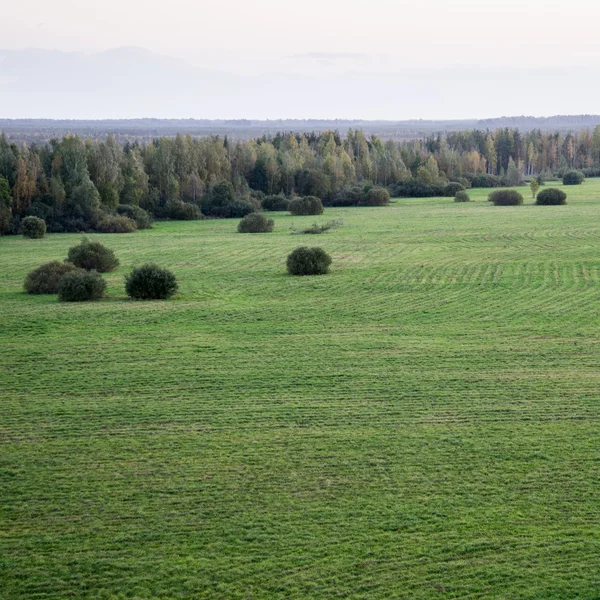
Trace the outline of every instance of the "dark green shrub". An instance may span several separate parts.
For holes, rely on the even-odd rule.
[[[181,201],[170,201],[165,207],[165,212],[167,217],[174,220],[197,220],[202,219],[202,214],[200,209],[194,204]]]
[[[100,273],[113,271],[119,265],[119,261],[115,256],[113,251],[107,248],[100,243],[84,238],[81,243],[77,246],[72,247],[69,251],[67,260],[80,268],[87,270],[94,270]]]
[[[57,294],[61,277],[66,273],[74,271],[78,268],[71,263],[65,262],[53,261],[42,265],[28,274],[24,282],[24,288],[27,293],[32,294]]]
[[[410,181],[398,182],[393,188],[393,195],[397,197],[417,198],[424,197],[435,197],[443,195],[444,186],[436,184],[429,184],[416,180],[408,180]]]
[[[324,204],[328,206],[340,207],[357,206],[362,203],[364,196],[363,190],[361,186],[350,186],[338,189],[332,192],[328,195],[327,200]]]
[[[269,211],[288,211],[289,209],[290,200],[282,195],[272,195],[270,196],[266,196],[262,201],[262,209]]]
[[[106,283],[102,277],[95,271],[87,271],[83,269],[77,269],[64,274],[60,279],[58,289],[58,296],[61,301],[70,302],[76,302],[97,300],[103,297],[106,287]]]
[[[263,214],[254,212],[247,215],[238,223],[238,233],[265,233],[272,232],[274,228],[274,221]]]
[[[470,198],[467,192],[463,190],[457,192],[454,199],[454,202],[470,202]]]
[[[548,188],[538,193],[536,200],[536,205],[562,205],[566,204],[566,200],[567,196],[566,193],[559,189],[553,188]]]
[[[490,188],[501,187],[502,183],[499,177],[492,175],[479,173],[474,175],[473,174],[467,175],[467,179],[470,179],[471,187],[474,188]]]
[[[306,247],[298,247],[288,256],[286,264],[288,272],[293,275],[318,275],[328,273],[332,260],[330,256],[321,248],[317,247],[312,248]]]
[[[501,190],[497,190],[489,194],[488,200],[492,202],[495,206],[510,206],[519,205],[523,204],[523,196],[518,192],[514,190],[505,189]]]
[[[366,206],[388,206],[390,199],[390,195],[387,189],[380,187],[372,187],[366,194],[364,200],[360,203]]]
[[[126,277],[125,289],[128,296],[133,299],[140,299],[144,300],[153,299],[167,299],[173,296],[176,292],[178,287],[175,275],[167,269],[161,268],[154,264],[149,263],[133,269],[130,274]]]
[[[44,220],[38,217],[32,216],[26,216],[20,223],[20,227],[19,231],[24,237],[32,239],[38,239],[43,238],[46,232],[46,224]]]
[[[296,216],[307,215],[319,215],[323,213],[323,205],[321,200],[314,196],[304,196],[306,197],[297,198],[291,201],[289,205],[289,210],[291,214]]]
[[[446,197],[455,197],[458,192],[465,190],[465,187],[461,184],[457,182],[449,182],[443,189],[443,195]]]
[[[584,174],[580,171],[572,170],[564,174],[563,179],[563,185],[577,185],[582,184],[585,178]]]
[[[107,215],[98,221],[96,228],[98,232],[105,233],[129,233],[137,230],[137,225],[135,221],[125,216],[117,215]]]
[[[138,229],[152,229],[152,219],[148,212],[138,206],[125,204],[123,205],[118,205],[116,210],[118,214],[129,218],[135,221]]]

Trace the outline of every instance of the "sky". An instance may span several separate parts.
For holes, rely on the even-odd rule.
[[[299,75],[313,77],[348,74],[391,75],[408,70],[451,68],[472,69],[514,68],[518,69],[557,68],[570,66],[600,68],[600,44],[596,31],[600,16],[600,3],[595,0],[505,0],[501,3],[478,0],[307,0],[291,2],[280,0],[168,0],[21,0],[3,5],[3,27],[0,45],[1,50],[20,50],[31,48],[69,52],[95,53],[115,48],[134,47],[181,60],[194,67],[243,76]],[[2,70],[2,59],[0,55],[0,93],[7,87],[8,77]],[[365,114],[355,117],[378,118],[372,107],[365,106]],[[540,115],[553,108],[550,104],[539,108]],[[279,114],[272,117],[300,117],[309,115]],[[5,116],[6,110],[0,98],[0,117]],[[223,117],[257,116],[228,114]],[[574,100],[572,112],[580,112]],[[460,116],[448,113],[447,118]]]

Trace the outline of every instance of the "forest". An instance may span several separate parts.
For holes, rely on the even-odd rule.
[[[265,207],[265,199],[274,197],[317,196],[326,205],[350,205],[360,203],[360,194],[355,194],[356,187],[387,187],[394,196],[441,195],[442,186],[454,181],[465,187],[520,186],[526,177],[552,178],[574,168],[589,176],[600,176],[600,126],[571,133],[532,131],[522,133],[518,129],[472,130],[431,135],[418,140],[392,141],[351,129],[343,136],[337,131],[305,133],[283,132],[250,140],[231,141],[227,136],[193,137],[189,134],[157,138],[149,142],[118,143],[113,136],[92,141],[71,134],[45,143],[17,144],[0,135],[0,234],[16,233],[24,216],[35,216],[46,220],[49,232],[128,231],[125,221],[147,223],[149,219],[196,219],[205,217],[239,217]]]

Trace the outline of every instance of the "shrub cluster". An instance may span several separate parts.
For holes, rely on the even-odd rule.
[[[97,300],[103,297],[106,287],[106,283],[102,277],[95,271],[87,271],[83,269],[77,269],[66,273],[60,279],[58,289],[58,296],[61,301],[71,302],[75,302]]]
[[[488,200],[497,206],[510,206],[519,205],[523,204],[523,196],[518,192],[514,190],[507,189],[505,190],[497,190],[489,194]]]
[[[562,205],[566,204],[566,200],[567,196],[565,192],[559,189],[553,188],[549,188],[542,191],[537,195],[536,202],[537,205]]]
[[[43,238],[46,232],[46,224],[44,220],[35,216],[26,216],[20,223],[20,232],[25,238],[36,239]]]
[[[178,287],[175,275],[167,269],[161,268],[154,264],[150,263],[133,269],[130,274],[126,277],[125,287],[127,295],[133,299],[149,300],[150,299],[167,299],[173,296],[176,292]]]
[[[307,215],[319,215],[323,213],[323,205],[321,200],[314,196],[306,196],[294,199],[289,204],[289,210],[291,214],[296,216]]]
[[[455,197],[457,193],[465,190],[465,187],[461,183],[455,182],[449,182],[443,189],[443,196],[448,197]]]
[[[57,294],[61,277],[65,274],[73,271],[78,268],[70,262],[53,261],[42,265],[28,274],[25,279],[24,286],[25,291],[30,294]]]
[[[197,220],[202,219],[202,211],[194,204],[177,200],[178,201],[172,201],[166,204],[164,214],[166,217],[174,220]]]
[[[252,198],[246,200],[236,197],[233,186],[229,181],[224,181],[214,186],[210,194],[204,200],[202,206],[203,212],[209,216],[217,218],[241,218],[261,208],[260,201]]]
[[[289,209],[290,200],[285,197],[286,196],[279,194],[281,195],[277,195],[265,196],[262,200],[262,209],[269,211],[288,211]]]
[[[468,194],[465,190],[461,190],[456,193],[454,198],[454,202],[470,202],[470,198]]]
[[[444,186],[435,184],[428,184],[417,180],[411,179],[411,180],[399,182],[392,188],[392,192],[395,197],[417,198],[428,197],[443,196]]]
[[[302,276],[309,275],[319,275],[328,273],[332,260],[330,256],[320,247],[298,247],[288,256],[286,264],[288,272],[293,275],[298,275]]]
[[[238,233],[265,233],[272,232],[274,228],[274,221],[263,214],[254,212],[245,216],[238,224]]]
[[[135,221],[128,217],[120,215],[105,215],[98,222],[96,226],[97,231],[104,233],[130,233],[137,230],[137,225]]]
[[[387,206],[390,201],[390,195],[388,190],[382,187],[373,187],[366,193],[363,200],[362,200],[361,204],[365,206]]]
[[[77,246],[72,247],[69,251],[67,260],[80,268],[87,270],[94,270],[100,273],[109,272],[113,270],[119,265],[119,261],[112,250],[108,249],[99,242],[95,242],[88,239],[84,238],[81,243]]]
[[[582,184],[585,179],[584,174],[579,171],[573,170],[565,173],[563,177],[563,185],[577,185]]]
[[[152,229],[152,219],[147,211],[138,206],[123,204],[117,206],[116,210],[118,214],[129,218],[135,221],[138,229]]]

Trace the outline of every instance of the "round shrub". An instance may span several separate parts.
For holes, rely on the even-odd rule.
[[[274,228],[274,221],[263,214],[254,212],[247,215],[238,223],[238,233],[265,233],[272,232]]]
[[[286,264],[289,274],[294,275],[318,275],[328,273],[332,260],[330,256],[320,247],[298,247],[288,256]]]
[[[152,220],[148,212],[138,206],[125,204],[123,205],[118,205],[116,210],[118,214],[129,218],[135,221],[138,229],[152,229]]]
[[[175,275],[167,269],[161,268],[154,264],[150,263],[133,269],[130,274],[126,277],[125,289],[128,296],[133,299],[140,299],[144,300],[153,299],[168,299],[176,293],[178,286]]]
[[[364,206],[388,206],[390,199],[390,195],[387,189],[380,187],[372,187],[367,193],[363,202]]]
[[[137,225],[134,220],[125,216],[117,215],[106,215],[97,224],[96,229],[102,233],[129,233],[137,230]]]
[[[285,196],[279,195],[266,196],[266,197],[262,199],[262,209],[269,211],[288,211],[290,202]]]
[[[95,271],[87,271],[83,269],[77,269],[64,274],[59,281],[58,292],[59,300],[67,302],[76,302],[97,300],[103,297],[106,287],[106,283],[102,277]]]
[[[291,214],[296,216],[307,215],[319,215],[323,213],[323,205],[321,200],[314,196],[307,196],[298,198],[292,200],[289,205],[289,210]]]
[[[107,248],[100,243],[84,238],[81,243],[77,246],[72,247],[69,251],[67,260],[80,268],[87,270],[94,270],[101,273],[113,271],[119,265],[119,261],[115,256],[113,251]]]
[[[470,202],[470,198],[467,192],[463,190],[456,192],[454,199],[454,202]]]
[[[584,174],[580,171],[572,170],[564,174],[563,179],[563,185],[578,185],[582,184],[585,178]]]
[[[59,282],[62,276],[77,269],[72,263],[66,262],[53,261],[42,265],[28,274],[24,283],[24,288],[27,293],[32,294],[58,294]]]
[[[457,193],[465,190],[465,187],[461,183],[455,182],[449,182],[443,189],[443,195],[446,197],[455,197]]]
[[[38,239],[43,238],[46,232],[46,224],[44,220],[35,216],[26,216],[21,222],[19,231],[24,237],[32,239]]]
[[[536,200],[536,205],[562,205],[566,204],[566,200],[567,196],[565,192],[559,189],[553,188],[549,188],[542,191],[537,195]]]
[[[497,190],[489,194],[488,200],[492,202],[495,206],[508,206],[521,205],[523,202],[523,196],[518,192],[514,190],[506,189],[500,189],[502,190]]]

